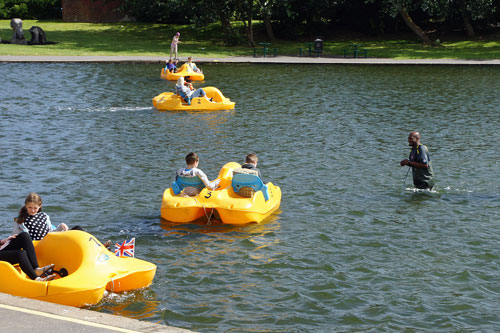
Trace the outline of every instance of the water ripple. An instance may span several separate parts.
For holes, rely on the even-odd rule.
[[[117,241],[136,236],[136,256],[152,261],[159,267],[152,287],[124,294],[108,294],[93,310],[203,331],[293,331],[494,331],[498,327],[499,223],[500,193],[497,162],[500,121],[498,117],[500,71],[496,68],[369,66],[204,65],[207,81],[196,86],[215,86],[237,103],[235,110],[219,112],[158,112],[151,107],[151,98],[162,91],[172,91],[174,84],[160,79],[156,65],[125,64],[0,64],[3,84],[0,112],[1,186],[0,232],[7,234],[27,192],[38,191],[44,199],[44,208],[53,221],[82,226],[99,238]],[[280,211],[263,224],[239,227],[215,225],[175,225],[161,220],[159,210],[163,190],[169,185],[188,151],[197,151],[201,157],[200,167],[213,179],[226,161],[242,161],[246,153],[256,151],[265,180],[278,184],[284,193]],[[406,138],[410,130],[419,129],[430,150],[437,181],[435,191],[415,191],[398,162],[409,154]]]

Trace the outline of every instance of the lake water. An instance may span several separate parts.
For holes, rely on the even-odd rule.
[[[44,209],[55,223],[79,224],[103,241],[136,237],[136,256],[159,266],[151,288],[123,294],[108,294],[102,302],[89,309],[201,331],[406,331],[495,331],[500,327],[500,213],[499,150],[500,134],[500,68],[493,67],[273,65],[221,64],[203,65],[207,81],[194,86],[216,86],[237,105],[233,111],[201,112],[157,112],[150,101],[156,94],[173,89],[174,83],[159,79],[160,65],[130,64],[0,64],[2,80],[0,110],[0,235],[7,236],[28,191],[37,191],[44,200]],[[264,180],[280,185],[283,195],[280,211],[262,224],[242,227],[168,224],[160,219],[161,197],[190,150],[200,154],[200,166],[212,180],[226,161],[242,162],[247,152],[257,152]],[[419,130],[429,148],[437,183],[433,192],[414,192],[411,179],[398,161],[408,157],[407,135],[412,130]]]

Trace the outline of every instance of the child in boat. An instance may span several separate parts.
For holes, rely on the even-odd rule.
[[[52,224],[49,215],[42,211],[42,199],[37,193],[31,192],[26,197],[24,206],[20,209],[18,217],[13,220],[15,220],[13,234],[18,234],[26,231],[33,240],[40,240],[44,238],[47,233],[54,231],[66,231],[70,228],[63,222],[56,227]],[[70,229],[73,230],[84,230],[80,227],[76,226]]]
[[[172,55],[175,54],[174,59],[177,59],[178,57],[178,53],[177,55],[178,49],[178,45],[180,42],[179,40],[180,36],[180,32],[177,32],[174,36],[172,40],[171,45],[170,59],[172,59]]]
[[[195,90],[192,84],[192,80],[191,80],[190,76],[185,76],[184,79],[185,83],[184,83],[191,91]]]
[[[22,232],[17,235],[13,235],[5,239],[0,239],[0,261],[5,261],[11,263],[12,265],[19,264],[20,268],[30,279],[37,281],[48,281],[54,279],[56,274],[47,274],[54,267],[54,263],[43,267],[39,267],[38,264],[35,250],[31,238],[28,233]]]
[[[167,72],[167,70],[172,73],[173,71],[174,73],[175,66],[172,60],[173,59],[169,59],[167,62],[165,69]]]
[[[203,97],[209,101],[213,103],[213,99],[208,97],[203,89],[201,88],[198,89],[193,91],[185,85],[184,77],[179,77],[179,78],[175,87],[176,89],[176,93],[183,98],[185,102],[189,105],[191,105],[191,99],[197,97]]]
[[[49,215],[42,211],[42,199],[36,192],[30,192],[25,199],[25,205],[20,209],[18,217],[14,219],[13,235],[19,234],[26,231],[32,240],[42,240],[49,232],[58,231],[66,231],[70,229],[65,223],[61,223],[56,227],[52,224]],[[109,240],[102,244],[109,249],[111,245],[111,241]],[[71,228],[71,230],[78,230],[85,231],[78,225]]]
[[[198,73],[202,73],[202,70],[200,68],[199,69],[193,61],[192,63],[192,58],[190,55],[188,58],[188,61],[185,63],[187,67],[188,71],[192,71]]]
[[[198,177],[204,184],[207,188],[211,190],[215,190],[218,186],[221,180],[219,179],[213,182],[209,182],[208,178],[204,172],[198,168],[199,162],[199,158],[197,154],[191,151],[185,158],[186,162],[186,167],[181,169],[177,170],[176,175],[176,180],[178,176],[187,177]],[[192,196],[197,195],[200,191],[199,189],[192,187],[185,187],[183,191],[186,195]]]
[[[256,154],[255,153],[251,153],[246,156],[246,163],[242,165],[242,169],[247,169],[256,171],[260,179],[261,177],[262,179],[260,170],[257,167],[258,162],[258,158]]]

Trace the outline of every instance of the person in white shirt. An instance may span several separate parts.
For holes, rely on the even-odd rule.
[[[176,178],[180,176],[185,177],[198,177],[209,190],[215,190],[218,186],[220,181],[219,179],[213,182],[209,182],[208,178],[204,172],[198,168],[199,162],[199,158],[197,154],[191,151],[186,157],[186,167],[177,170],[176,174]],[[197,188],[191,187],[186,187],[183,192],[191,196],[196,195],[201,191]]]
[[[198,73],[203,73],[201,69],[197,67],[197,65],[193,62],[192,61],[192,57],[190,56],[189,55],[188,60],[185,64],[187,66],[188,70],[188,72],[191,71]]]
[[[195,90],[191,90],[190,88],[185,85],[185,82],[184,77],[179,77],[179,78],[175,87],[176,91],[176,93],[180,96],[190,105],[191,103],[191,99],[194,98],[199,97],[203,97],[209,101],[212,102],[214,101],[206,95],[205,91],[201,88]]]

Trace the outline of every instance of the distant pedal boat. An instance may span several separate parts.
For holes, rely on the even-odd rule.
[[[214,87],[203,87],[203,89],[209,98],[213,98],[213,102],[209,101],[203,97],[199,97],[193,98],[189,104],[180,96],[171,92],[165,92],[155,96],[152,100],[153,106],[160,111],[180,111],[184,110],[199,111],[204,111],[227,110],[234,109],[235,103],[223,95],[220,90]]]
[[[164,79],[171,81],[176,81],[181,77],[190,76],[192,81],[203,81],[204,79],[204,74],[199,72],[196,72],[189,70],[186,64],[184,64],[174,73],[164,69],[163,67],[161,73],[161,78]]]

